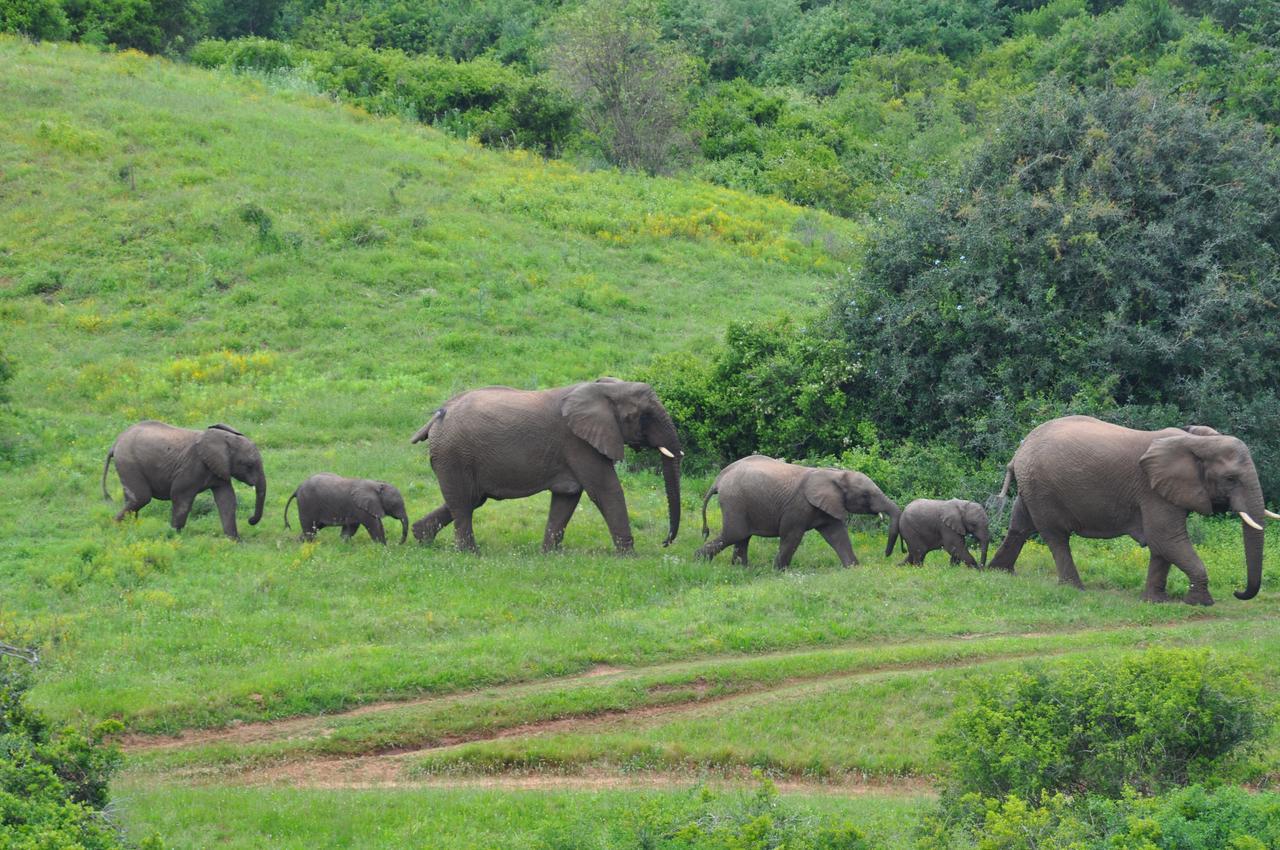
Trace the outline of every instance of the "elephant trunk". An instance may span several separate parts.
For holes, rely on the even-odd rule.
[[[400,520],[402,524],[402,536],[400,542],[401,546],[406,542],[408,533],[409,525],[408,516],[407,518],[407,513],[402,513],[398,516],[396,518]]]
[[[662,546],[669,546],[677,536],[681,517],[680,486],[681,458],[683,454],[678,436],[674,424],[664,411],[663,421],[656,430],[656,438],[651,443],[660,449],[662,456],[664,484],[668,506],[669,524],[669,532]]]
[[[264,511],[266,495],[266,484],[265,475],[260,469],[255,481],[256,495],[254,511],[252,515],[248,520],[250,525],[255,525],[260,521]]]
[[[892,516],[887,545],[885,551],[885,557],[887,558],[892,556],[895,545],[897,543],[900,531],[899,528],[900,512]]]
[[[1248,600],[1254,598],[1260,590],[1262,575],[1262,568],[1264,545],[1264,532],[1250,526],[1241,518],[1246,567],[1246,590],[1234,592],[1239,600]],[[1266,523],[1265,508],[1261,488],[1257,482],[1253,482],[1247,489],[1242,510],[1259,523]]]
[[[990,534],[985,534],[979,537],[980,547],[980,560],[979,564],[980,568],[985,569],[987,563],[990,538]]]

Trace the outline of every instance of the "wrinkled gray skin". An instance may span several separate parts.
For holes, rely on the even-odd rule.
[[[125,504],[116,517],[117,522],[130,512],[136,513],[153,499],[172,501],[171,526],[178,531],[184,527],[195,496],[205,490],[212,490],[224,533],[232,539],[239,539],[236,522],[237,499],[231,482],[237,480],[256,488],[255,508],[248,522],[253,526],[261,519],[266,495],[266,482],[261,455],[256,445],[241,433],[226,425],[216,424],[201,431],[177,428],[161,422],[148,420],[130,427],[119,435],[107,455],[103,471],[102,485],[104,498],[110,499],[106,486],[107,473],[113,457],[124,490]]]
[[[486,501],[519,498],[550,490],[551,501],[542,550],[558,550],[571,517],[584,491],[601,511],[618,552],[633,551],[634,545],[624,494],[614,466],[624,455],[624,447],[666,449],[662,457],[670,528],[664,546],[676,538],[680,519],[680,442],[671,418],[649,384],[605,379],[542,391],[524,391],[500,386],[468,391],[447,401],[412,439],[413,444],[429,439],[431,463],[446,503],[413,524],[414,536],[424,544],[452,521],[458,549],[476,550],[471,514]]]
[[[313,539],[317,530],[332,526],[340,526],[342,539],[350,538],[362,525],[376,542],[386,544],[382,518],[387,515],[400,520],[402,527],[401,545],[406,541],[409,524],[405,503],[399,489],[383,481],[345,477],[330,473],[320,473],[311,476],[298,486],[285,505],[285,527],[289,529],[288,514],[290,503],[297,499],[299,520],[304,541]]]
[[[1141,432],[1082,416],[1069,416],[1042,424],[1026,437],[1009,465],[1002,496],[1014,479],[1019,487],[1006,537],[989,566],[1012,571],[1018,554],[1030,535],[1038,532],[1053,554],[1060,582],[1082,587],[1069,547],[1070,534],[1102,539],[1128,535],[1151,550],[1143,600],[1167,602],[1166,583],[1171,564],[1185,572],[1191,585],[1184,602],[1211,606],[1207,570],[1188,537],[1185,519],[1191,510],[1206,515],[1227,511],[1247,513],[1259,526],[1266,522],[1263,495],[1250,452],[1243,442],[1200,425]],[[1263,533],[1250,527],[1241,518],[1246,566],[1246,589],[1235,594],[1242,601],[1256,596],[1262,577]]]
[[[906,548],[907,556],[903,563],[922,565],[928,552],[941,549],[949,554],[953,565],[963,563],[973,568],[985,566],[990,538],[989,522],[985,509],[976,502],[958,499],[946,500],[917,499],[911,502],[903,509],[896,526],[892,528],[885,552],[886,557],[891,555],[899,533]],[[966,537],[972,535],[981,547],[981,561],[976,563],[966,546]]]
[[[707,538],[706,508],[711,496],[719,494],[723,526],[720,534],[697,551],[696,557],[711,559],[729,545],[734,547],[733,563],[747,564],[749,540],[752,536],[781,538],[774,566],[785,570],[807,530],[816,529],[836,552],[843,566],[858,564],[845,523],[849,514],[887,513],[896,527],[900,510],[864,473],[840,469],[803,467],[760,455],[754,455],[734,462],[723,469],[703,500],[703,537]]]

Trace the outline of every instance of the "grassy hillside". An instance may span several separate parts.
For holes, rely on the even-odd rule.
[[[1057,587],[1047,550],[1029,544],[1015,577],[950,569],[937,553],[922,570],[881,557],[885,530],[874,518],[854,524],[860,567],[845,571],[815,535],[783,575],[768,567],[777,544],[753,543],[751,567],[693,561],[704,477],[686,476],[684,530],[670,550],[658,548],[666,523],[660,483],[643,458],[623,465],[639,554],[614,558],[602,519],[585,503],[568,529],[563,556],[538,556],[546,498],[483,506],[475,519],[482,556],[455,554],[447,544],[380,548],[363,536],[344,544],[332,530],[304,546],[281,527],[281,508],[296,482],[318,470],[384,478],[402,486],[415,518],[440,502],[423,450],[407,440],[433,407],[459,389],[487,383],[545,387],[604,374],[632,375],[658,353],[711,343],[729,319],[773,313],[805,314],[858,256],[859,234],[847,221],[695,183],[596,173],[476,148],[414,125],[370,117],[337,104],[142,57],[0,40],[0,315],[16,372],[0,444],[0,639],[40,644],[45,657],[34,699],[59,720],[123,719],[133,750],[120,808],[135,830],[160,829],[176,846],[342,843],[317,811],[383,832],[362,846],[396,846],[423,826],[415,807],[433,809],[459,838],[502,830],[501,817],[538,824],[597,811],[606,819],[631,806],[629,791],[506,798],[499,812],[480,795],[430,787],[354,793],[359,781],[307,773],[341,762],[410,786],[510,771],[740,777],[756,766],[802,782],[912,781],[890,810],[911,809],[936,764],[927,742],[963,680],[1039,656],[1119,651],[1147,643],[1213,644],[1239,654],[1268,682],[1280,676],[1267,621],[1280,613],[1274,536],[1261,596],[1248,604],[1230,597],[1243,579],[1238,529],[1229,524],[1193,523],[1219,605],[1210,610],[1140,604],[1147,554],[1128,541],[1081,542],[1075,551],[1088,593]],[[180,536],[169,532],[167,503],[152,503],[137,521],[113,524],[121,488],[112,473],[110,504],[98,492],[104,454],[117,432],[144,416],[197,427],[221,420],[244,430],[263,447],[270,487],[266,518],[237,545],[223,539],[207,495]],[[875,822],[874,805],[835,803],[817,808]],[[1252,765],[1254,779],[1276,772],[1275,742]],[[233,785],[293,783],[264,797]]]

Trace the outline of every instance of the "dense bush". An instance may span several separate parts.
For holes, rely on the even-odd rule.
[[[69,19],[73,36],[82,41],[156,53],[185,50],[197,37],[203,25],[203,11],[198,0],[63,0],[63,6]]]
[[[1280,795],[1272,793],[1253,794],[1240,788],[1221,788],[1211,791],[1196,785],[1157,797],[1143,798],[1130,794],[1116,800],[1095,796],[1046,795],[1032,802],[1014,794],[1002,800],[971,794],[949,809],[928,815],[921,826],[918,845],[923,850],[1157,850],[1273,850],[1280,847]]]
[[[1250,444],[1268,490],[1280,489],[1280,397],[1266,375],[1280,354],[1280,332],[1275,305],[1280,302],[1280,224],[1274,202],[1280,183],[1280,159],[1264,130],[1145,86],[1130,90],[1082,94],[1050,86],[1002,118],[999,129],[957,178],[937,180],[887,213],[889,223],[868,250],[864,270],[845,285],[833,308],[839,343],[858,367],[853,390],[883,435],[895,438],[950,439],[974,455],[1007,457],[1024,431],[1039,420],[1068,411],[1100,414],[1137,427],[1202,422],[1236,434]]]
[[[59,0],[0,0],[0,33],[16,33],[43,40],[56,40],[66,38],[70,33],[70,24]]]
[[[103,817],[109,779],[122,760],[118,748],[103,744],[102,737],[120,727],[113,721],[100,725],[89,738],[71,730],[53,731],[46,720],[27,706],[24,697],[30,683],[28,673],[0,657],[0,845],[16,848],[77,847],[86,850],[106,850],[122,846],[118,833]]]
[[[953,798],[970,792],[999,799],[1011,794],[1036,801],[1043,792],[1094,793],[1118,798],[1127,787],[1149,794],[1191,782],[1217,780],[1269,729],[1270,718],[1261,706],[1260,693],[1235,666],[1207,651],[1153,649],[1140,654],[1102,661],[1074,661],[1032,666],[994,679],[975,680],[938,738],[939,753],[948,766],[947,793]]]

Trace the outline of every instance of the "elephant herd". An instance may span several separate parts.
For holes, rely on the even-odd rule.
[[[1253,599],[1261,585],[1264,518],[1280,519],[1267,509],[1249,450],[1240,440],[1200,425],[1141,432],[1084,416],[1068,416],[1041,424],[1024,439],[1007,468],[1001,499],[1015,481],[1018,488],[1007,534],[988,566],[1011,572],[1026,539],[1038,533],[1053,555],[1060,582],[1082,587],[1069,547],[1070,535],[1097,538],[1131,537],[1151,552],[1143,600],[1165,602],[1169,568],[1176,565],[1189,579],[1186,603],[1212,605],[1206,569],[1187,535],[1187,514],[1237,513],[1242,520],[1247,586],[1236,597]],[[600,510],[619,553],[635,548],[625,498],[615,467],[626,447],[655,449],[661,454],[669,520],[666,547],[679,531],[681,444],[671,417],[649,384],[605,378],[539,392],[492,386],[459,394],[438,408],[410,442],[430,442],[429,457],[444,503],[412,525],[416,540],[425,544],[452,523],[457,548],[475,551],[472,515],[484,502],[552,493],[542,550],[559,549],[567,525],[584,492]],[[922,564],[927,553],[941,548],[956,563],[985,568],[990,534],[986,511],[974,501],[914,500],[902,510],[865,474],[851,470],[806,467],[754,454],[725,466],[703,499],[703,538],[709,537],[705,511],[712,496],[719,496],[723,528],[695,554],[708,560],[732,545],[734,562],[746,564],[751,536],[779,538],[775,567],[786,568],[807,530],[818,530],[846,567],[858,563],[845,524],[851,514],[874,514],[889,518],[888,557],[901,537],[908,564]],[[103,467],[103,491],[114,458],[126,501],[116,520],[156,499],[172,501],[172,527],[182,530],[196,494],[211,489],[225,535],[238,539],[233,479],[256,488],[252,525],[261,520],[267,488],[261,453],[247,436],[221,423],[199,432],[146,420],[123,431],[110,449]],[[402,523],[401,543],[407,539],[409,521],[402,494],[388,483],[319,473],[299,484],[285,504],[285,521],[295,498],[303,537],[310,540],[321,527],[338,526],[345,539],[362,527],[378,542],[386,543],[382,520],[389,515]],[[981,561],[975,561],[965,543],[972,536],[981,547]]]

